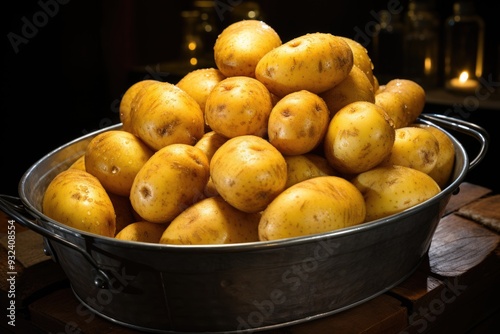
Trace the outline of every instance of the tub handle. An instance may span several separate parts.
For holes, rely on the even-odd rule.
[[[424,113],[419,116],[420,120],[426,124],[441,126],[444,128],[456,131],[467,135],[476,139],[480,145],[480,149],[476,156],[469,164],[469,170],[473,169],[477,165],[483,160],[488,150],[489,136],[488,132],[483,128],[473,123],[461,119],[455,118],[440,114],[432,114]]]
[[[83,248],[44,228],[39,222],[39,218],[32,215],[25,208],[20,198],[8,195],[0,194],[0,209],[23,226],[36,232],[46,238],[70,248],[80,253],[89,263],[95,271],[94,285],[99,288],[106,289],[110,287],[110,283],[111,281],[109,275],[103,270],[99,266],[92,256]],[[50,255],[53,255],[53,251],[49,251]],[[44,251],[47,255],[47,250]]]

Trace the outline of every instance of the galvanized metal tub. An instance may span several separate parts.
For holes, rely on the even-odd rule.
[[[487,151],[488,135],[484,129],[470,123],[440,115],[423,115],[419,118],[420,122],[441,126],[470,135],[478,140],[481,148],[475,159],[471,163],[463,146],[450,134],[456,150],[454,171],[449,185],[433,198],[401,213],[354,227],[315,235],[274,241],[212,246],[187,246],[165,245],[123,241],[83,232],[63,225],[41,213],[42,198],[48,184],[56,174],[65,169],[83,153],[89,141],[100,132],[119,128],[120,124],[94,132],[70,142],[44,156],[26,171],[19,183],[19,198],[0,197],[0,207],[17,221],[45,237],[46,250],[61,266],[68,278],[75,295],[79,301],[100,316],[125,326],[147,332],[170,333],[186,332],[207,333],[244,333],[276,328],[307,321],[340,312],[378,296],[401,282],[414,272],[428,251],[434,231],[452,194],[458,190],[468,171],[482,160]]]

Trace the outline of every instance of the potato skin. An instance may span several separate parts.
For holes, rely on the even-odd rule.
[[[134,105],[131,109],[130,119],[131,125],[131,132],[145,142],[149,147],[155,151],[170,144],[187,144],[192,145],[204,135],[205,127],[203,113],[198,103],[187,93],[175,85],[167,82],[160,82],[148,85],[139,91],[134,101]]]
[[[324,157],[313,153],[308,153],[300,155],[285,155],[284,157],[287,164],[287,180],[285,188],[288,188],[295,184],[310,178],[321,176],[335,176],[337,173]]]
[[[189,72],[177,82],[176,86],[188,93],[199,105],[203,113],[205,113],[205,107],[208,96],[216,84],[226,78],[217,68],[203,68],[201,69],[197,69]],[[210,128],[205,124],[205,132],[209,132]]]
[[[422,86],[412,80],[406,79],[393,79],[384,85],[379,87],[375,95],[375,103],[385,109],[393,121],[395,128],[405,127],[415,122],[418,117],[422,112],[425,105],[425,92]]]
[[[427,174],[412,168],[403,166],[394,165],[385,167],[377,167],[357,175],[351,181],[360,191],[365,199],[366,209],[366,222],[386,217],[412,207],[429,199],[438,194],[441,190],[438,184]]]
[[[194,204],[178,215],[167,227],[161,237],[160,243],[167,244],[193,245],[214,244],[228,244],[259,241],[258,236],[258,225],[260,218],[260,213],[249,213],[243,212],[233,207],[220,196],[214,196],[202,200]]]
[[[45,191],[42,203],[42,212],[47,216],[62,224],[84,231],[108,237],[114,237],[116,228],[116,217],[113,205],[106,191],[97,178],[88,172],[74,168],[70,168],[56,175],[50,183]]]
[[[355,40],[344,36],[340,37],[350,46],[353,53],[353,65],[361,70],[365,74],[374,89],[377,85],[376,81],[375,83],[375,78],[373,74],[373,70],[374,66],[370,57],[367,49],[361,44]]]
[[[254,78],[243,76],[234,76],[225,79],[218,83],[213,89],[209,95],[206,102],[205,117],[206,124],[214,131],[228,138],[231,138],[244,135],[253,135],[264,137],[267,133],[267,126],[269,115],[272,109],[272,98],[270,93],[266,87],[260,82]]]
[[[116,221],[116,226],[115,235],[121,231],[124,227],[136,221],[135,213],[131,205],[130,200],[128,195],[126,196],[117,195],[110,192],[107,192],[110,199],[113,205],[115,211]]]
[[[145,87],[153,83],[157,83],[160,81],[154,80],[146,79],[137,82],[130,86],[125,92],[120,101],[119,110],[119,116],[122,123],[122,130],[131,132],[131,122],[130,117],[131,111],[134,106],[135,102],[134,101],[140,90]]]
[[[210,163],[210,176],[216,191],[220,195],[235,208],[248,213],[258,212],[264,209],[285,187],[287,176],[287,166],[283,155],[272,145],[266,140],[258,136],[246,135],[229,139],[215,152]]]
[[[305,90],[301,90],[287,95],[277,102],[270,112],[267,128],[268,140],[274,146],[283,154],[288,155],[296,155],[308,153],[319,145],[322,141],[326,132],[330,118],[329,114],[329,110],[324,100],[316,94]]]
[[[177,82],[176,86],[180,88],[186,92],[196,100],[200,106],[201,110],[204,111],[205,109],[205,103],[208,96],[211,91],[215,85],[221,81],[226,78],[218,69],[214,68],[204,68],[198,69],[189,72]]]
[[[119,232],[116,234],[115,238],[119,240],[131,241],[136,242],[159,243],[162,235],[166,227],[165,225],[159,224],[154,223],[146,221],[138,221],[130,224],[125,227]]]
[[[194,146],[202,150],[206,155],[209,161],[210,161],[212,157],[217,150],[223,144],[228,140],[228,138],[214,131],[209,131],[202,136]]]
[[[324,141],[324,148],[325,156],[334,169],[342,173],[349,174],[356,174],[371,169],[383,161],[390,153],[394,143],[395,137],[395,132],[390,119],[383,109],[373,103],[362,101],[358,101],[347,105],[338,111],[331,120]]]
[[[68,168],[74,168],[79,169],[85,171],[85,154],[82,154],[79,158],[72,163]]]
[[[414,168],[427,174],[434,169],[439,157],[439,142],[431,132],[423,128],[409,126],[396,129],[395,132],[395,140],[390,153],[380,164],[380,166],[384,166],[399,165]]]
[[[350,103],[358,101],[365,101],[373,103],[375,102],[375,95],[372,84],[364,72],[356,66],[353,66],[350,73],[344,80],[334,87],[320,94],[320,96],[325,102],[330,112],[330,118],[339,110]]]
[[[363,223],[365,219],[365,205],[363,197],[356,187],[344,178],[333,176],[321,176],[302,181],[288,188],[275,198],[263,212],[259,225],[259,237],[262,241],[288,238],[308,235],[330,231]]]
[[[347,77],[353,65],[353,53],[348,44],[340,37],[327,33],[309,33],[293,39],[275,48],[264,55],[258,63],[255,70],[255,77],[260,81],[275,95],[282,97],[295,91],[306,90],[319,94],[335,86]]]
[[[154,151],[147,146],[143,141],[129,132],[121,130],[110,130],[98,134],[90,141],[86,149],[85,156],[85,170],[97,177],[105,189],[108,191],[121,196],[128,196],[134,179],[137,173],[148,159],[153,155]]]
[[[157,151],[143,166],[137,174],[132,185],[130,196],[131,205],[138,215],[145,220],[156,223],[168,223],[183,210],[204,197],[203,192],[209,177],[209,162],[205,154],[199,149],[193,146],[185,144],[171,144]]]
[[[282,44],[280,37],[272,27],[262,21],[256,20],[243,20],[231,24],[224,29],[219,35],[214,45],[214,57],[217,68],[227,77],[234,76],[242,76],[255,77],[255,68],[259,60],[269,51]]]
[[[425,124],[414,124],[414,126],[426,129],[432,133],[437,140],[439,144],[439,152],[436,163],[433,169],[426,173],[431,176],[438,184],[443,190],[448,183],[452,174],[455,158],[456,151],[452,141],[448,135],[443,131],[437,127]]]

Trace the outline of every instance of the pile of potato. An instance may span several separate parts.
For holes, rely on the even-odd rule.
[[[401,212],[438,194],[450,178],[455,156],[454,146],[447,134],[435,127],[414,123],[425,106],[425,91],[417,83],[406,79],[395,79],[380,85],[373,73],[373,65],[366,49],[354,40],[328,33],[309,33],[283,43],[274,29],[263,21],[245,20],[230,25],[221,32],[214,46],[215,67],[193,70],[176,84],[150,80],[138,81],[125,92],[120,105],[121,129],[102,132],[94,137],[81,158],[54,178],[47,188],[43,202],[43,213],[64,224],[86,231],[123,240],[169,244],[222,244],[274,240],[315,234],[361,224]]]

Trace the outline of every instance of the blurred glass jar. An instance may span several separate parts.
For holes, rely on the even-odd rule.
[[[181,15],[183,23],[183,32],[182,37],[180,54],[181,58],[188,61],[192,65],[196,65],[199,58],[203,55],[205,47],[203,43],[199,22],[200,12],[196,10],[186,10],[181,12]]]
[[[459,1],[453,4],[453,15],[447,18],[445,28],[445,80],[446,88],[453,90],[463,91],[471,93],[480,85],[478,79],[482,76],[484,53],[484,20],[476,13],[473,1]]]
[[[214,12],[214,1],[205,0],[193,1],[193,9],[189,10],[185,10],[181,12],[181,16],[183,25],[183,31],[180,56],[184,60],[188,61],[191,66],[200,66],[202,61],[204,67],[213,63],[213,46],[218,35],[219,31]]]
[[[430,88],[438,86],[439,48],[440,22],[433,0],[410,0],[408,10],[405,19],[404,54],[404,70],[405,76],[417,82],[425,88]]]
[[[400,78],[403,74],[403,49],[404,27],[400,14],[396,14],[392,13],[387,10],[382,10],[378,13],[380,22],[376,25],[373,37],[372,52],[372,61],[374,65],[374,71],[380,83],[385,83],[393,79]]]
[[[236,22],[242,20],[254,19],[255,20],[265,20],[263,12],[261,7],[259,3],[254,1],[241,1],[239,4],[235,5],[231,12],[231,17],[230,22]]]

